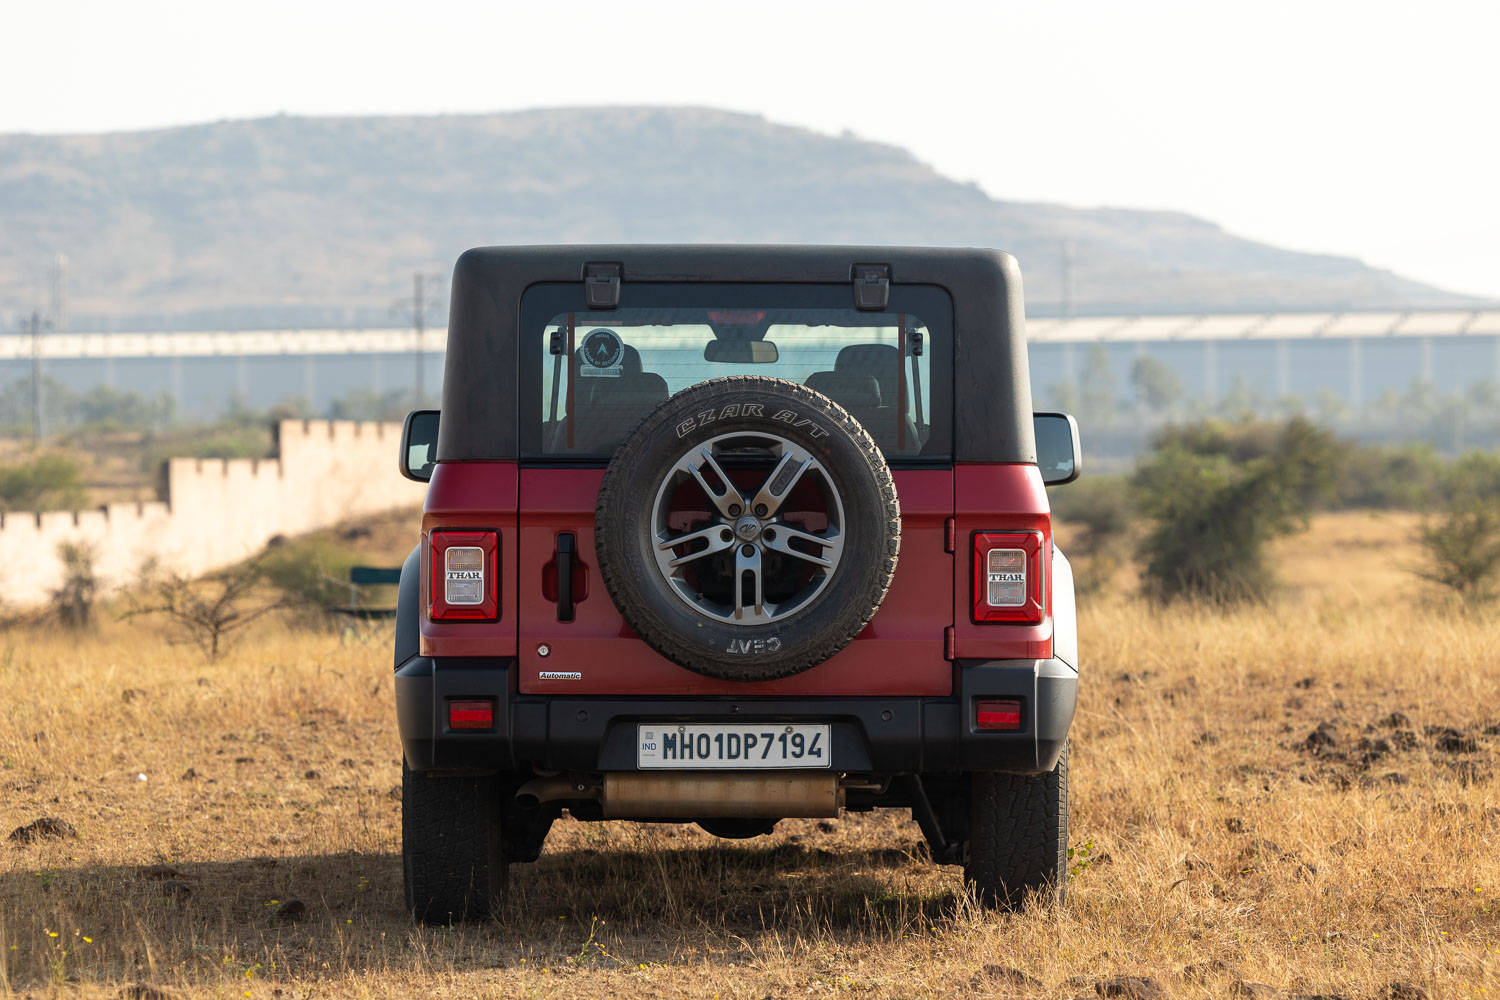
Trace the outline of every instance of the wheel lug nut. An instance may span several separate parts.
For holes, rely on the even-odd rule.
[[[766,517],[769,511],[767,505],[763,504],[760,504],[755,507],[755,513],[757,517]]]
[[[737,504],[731,504],[728,510],[731,517],[738,517],[742,512],[742,507]]]
[[[755,547],[749,543],[743,545],[741,551],[742,555],[746,557],[752,556],[755,552]]]

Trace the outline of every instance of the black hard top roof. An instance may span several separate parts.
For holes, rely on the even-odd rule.
[[[527,287],[542,282],[585,282],[586,272],[599,278],[594,285],[603,292],[617,274],[624,305],[631,282],[850,283],[852,305],[856,275],[886,274],[891,284],[937,285],[946,289],[954,304],[955,459],[959,461],[1035,462],[1020,273],[1011,255],[988,249],[779,245],[566,245],[475,248],[460,255],[453,274],[438,460],[515,460],[517,456],[520,300]]]

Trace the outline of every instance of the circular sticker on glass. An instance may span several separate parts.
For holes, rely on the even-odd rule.
[[[619,366],[622,360],[624,347],[620,338],[613,330],[598,328],[591,331],[584,337],[581,347],[582,359],[585,365],[597,369],[610,369]]]

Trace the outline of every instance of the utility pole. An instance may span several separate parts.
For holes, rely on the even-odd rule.
[[[428,295],[428,281],[435,283],[441,280],[438,276],[415,272],[413,276],[413,289],[411,298],[397,302],[393,310],[408,320],[414,332],[414,408],[421,408],[425,397],[425,362],[423,346],[427,321],[427,311],[431,304]]]
[[[421,272],[413,275],[413,321],[415,333],[415,408],[420,408],[425,396],[424,375],[423,341],[425,329],[424,281]]]
[[[54,258],[51,273],[50,329],[55,333],[62,333],[67,331],[68,268],[69,264],[67,255],[59,253]]]
[[[28,321],[24,324],[28,329],[31,340],[31,379],[33,448],[39,448],[43,438],[43,384],[41,338],[43,323],[39,312],[34,309]]]
[[[1062,245],[1061,270],[1061,296],[1062,316],[1066,319],[1072,319],[1074,310],[1073,303],[1073,267],[1074,245],[1071,240],[1065,240]]]

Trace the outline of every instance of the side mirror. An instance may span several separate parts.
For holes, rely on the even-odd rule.
[[[1038,464],[1045,485],[1061,485],[1075,480],[1080,473],[1082,456],[1078,426],[1074,418],[1066,413],[1035,413],[1033,418]]]
[[[436,410],[415,410],[408,414],[404,423],[400,448],[400,470],[403,476],[409,479],[422,482],[430,482],[435,464],[440,412]]]

